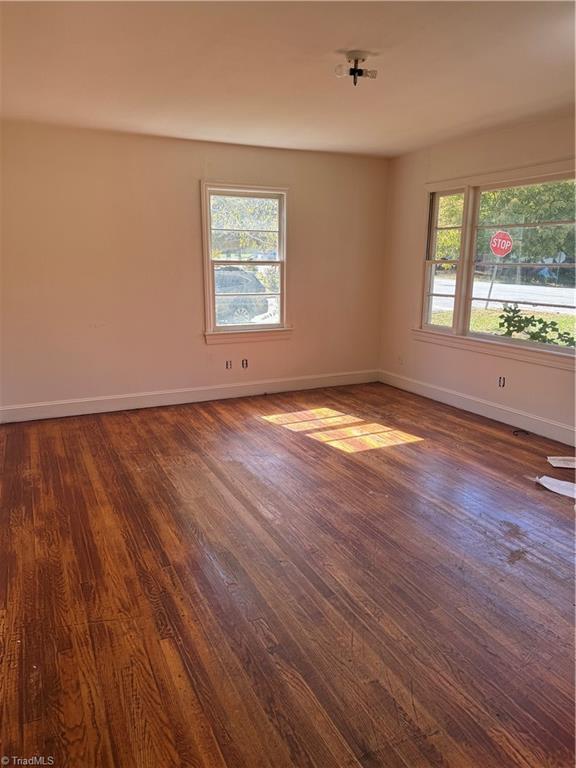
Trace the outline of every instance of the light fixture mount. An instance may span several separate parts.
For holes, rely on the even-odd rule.
[[[349,50],[344,52],[347,60],[347,64],[337,66],[335,71],[337,77],[344,77],[348,76],[352,77],[354,86],[358,84],[359,78],[364,78],[375,79],[377,76],[377,70],[367,69],[364,65],[369,55],[371,55],[369,51],[361,50]]]

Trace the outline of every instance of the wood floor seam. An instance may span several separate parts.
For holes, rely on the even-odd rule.
[[[521,440],[506,426],[378,383],[0,426],[3,468],[0,486],[0,755],[53,755],[59,768],[325,768],[571,768],[574,761],[573,509],[568,501],[537,487],[528,478],[545,470],[546,456],[566,453],[560,444],[535,436]]]

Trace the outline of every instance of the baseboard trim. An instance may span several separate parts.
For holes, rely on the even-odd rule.
[[[387,371],[380,371],[379,381],[386,384],[430,398],[449,405],[508,424],[569,445],[575,445],[575,432],[572,426],[538,416],[490,401],[407,377]]]
[[[363,370],[359,371],[303,376],[293,378],[273,379],[240,383],[148,392],[32,403],[0,407],[0,423],[6,423],[135,409],[206,401],[326,387],[374,382],[379,380],[379,372],[375,370]]]
[[[358,371],[273,379],[231,384],[106,396],[94,398],[83,398],[5,406],[0,408],[0,423],[7,423],[154,407],[310,389],[366,383],[377,381],[439,401],[570,445],[575,445],[575,433],[571,426],[459,392],[383,370],[362,370]]]

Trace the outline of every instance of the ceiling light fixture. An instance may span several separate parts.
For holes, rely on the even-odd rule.
[[[354,86],[358,85],[358,79],[362,77],[373,79],[377,78],[377,70],[373,69],[367,69],[362,66],[371,52],[360,50],[351,50],[345,52],[347,63],[346,65],[338,65],[335,70],[336,76],[340,78],[348,76],[352,77]]]

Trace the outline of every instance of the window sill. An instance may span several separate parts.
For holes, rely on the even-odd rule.
[[[206,344],[223,344],[247,342],[288,340],[291,336],[292,332],[292,327],[284,327],[282,328],[274,328],[247,330],[245,329],[233,331],[215,331],[205,332],[205,340]]]
[[[422,342],[432,343],[459,349],[531,363],[570,371],[574,371],[574,353],[570,351],[564,352],[542,349],[534,349],[521,344],[472,336],[462,336],[454,335],[448,332],[424,329],[413,329],[412,333],[415,339]]]

